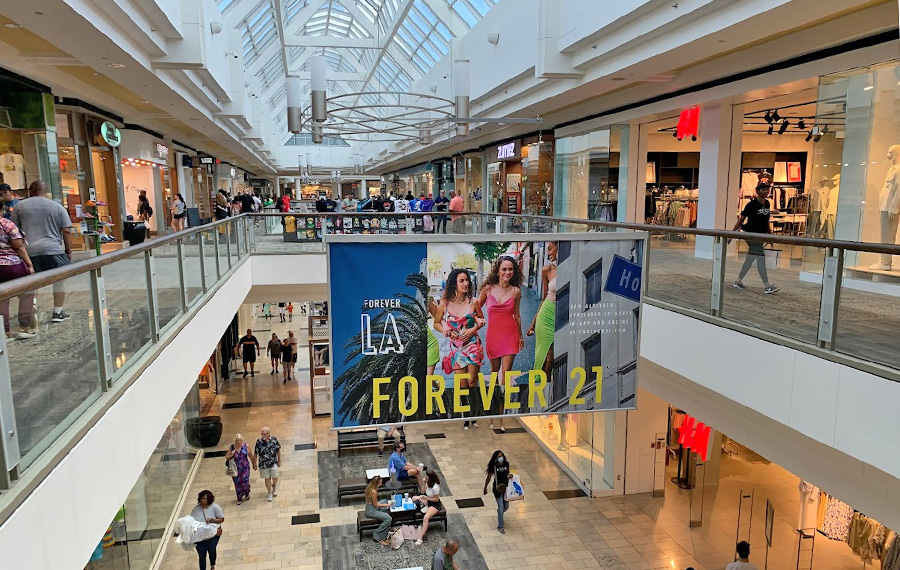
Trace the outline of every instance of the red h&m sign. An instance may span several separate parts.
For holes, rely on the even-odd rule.
[[[695,140],[699,133],[699,123],[700,107],[691,107],[681,112],[676,131],[676,136],[679,141],[687,137],[691,137]]]
[[[681,427],[677,428],[679,432],[679,443],[685,447],[692,450],[700,455],[702,461],[706,462],[708,453],[708,446],[711,428],[703,423],[688,415],[686,415]]]

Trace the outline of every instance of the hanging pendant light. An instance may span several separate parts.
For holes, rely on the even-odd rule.
[[[470,99],[470,60],[456,60],[453,64],[454,93],[457,119],[468,119],[470,111],[469,107]],[[456,135],[464,137],[469,135],[469,122],[457,122]]]

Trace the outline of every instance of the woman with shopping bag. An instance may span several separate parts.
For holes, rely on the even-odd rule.
[[[498,530],[501,534],[505,534],[504,523],[504,514],[509,508],[509,502],[506,497],[507,488],[509,483],[510,471],[510,466],[504,453],[500,450],[496,450],[493,454],[487,466],[486,471],[487,476],[484,485],[483,494],[487,494],[488,485],[493,478],[492,490],[497,504],[498,520]]]

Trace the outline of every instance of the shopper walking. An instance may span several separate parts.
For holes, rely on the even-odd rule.
[[[443,547],[437,550],[434,556],[432,570],[461,570],[458,564],[457,564],[452,560],[459,550],[459,546],[458,542],[452,539],[448,539]]]
[[[29,188],[29,198],[18,203],[10,218],[21,231],[26,241],[25,247],[35,272],[47,271],[71,263],[72,248],[69,230],[72,224],[67,211],[62,205],[46,197],[47,185],[41,181],[34,181]],[[53,284],[53,292],[54,306],[50,321],[57,323],[72,318],[63,308],[65,297],[64,280]]]
[[[737,544],[736,550],[738,557],[738,561],[733,562],[726,566],[726,570],[757,570],[756,566],[749,562],[750,548],[749,542],[742,541]]]
[[[756,188],[756,198],[748,203],[744,208],[737,223],[733,229],[735,231],[742,230],[747,233],[764,234],[770,233],[769,224],[771,210],[768,198],[770,185],[762,181]],[[774,294],[780,289],[769,282],[765,261],[764,241],[747,237],[746,241],[749,249],[743,265],[733,286],[738,289],[747,289],[742,281],[754,263],[756,263],[758,272],[765,287],[763,293],[768,294]]]
[[[294,309],[294,306],[289,302],[287,306],[288,320],[290,322],[292,322],[293,313]]]
[[[436,219],[435,233],[447,233],[447,216],[446,212],[448,212],[450,200],[445,195],[445,191],[440,189],[439,196],[434,201],[434,211],[437,212]],[[443,232],[441,229],[443,226]]]
[[[284,302],[278,302],[278,307],[280,320],[281,324],[286,322],[285,316],[286,308],[286,303]]]
[[[191,517],[198,521],[213,525],[221,525],[225,519],[223,509],[215,501],[215,497],[211,491],[203,490],[198,495],[197,504],[191,512]],[[215,570],[217,558],[217,547],[222,532],[220,526],[215,537],[196,543],[195,547],[199,557],[199,570],[207,570],[207,556],[209,559],[210,569]]]
[[[282,370],[283,374],[283,384],[292,379],[293,357],[293,347],[290,342],[290,338],[285,338],[281,347]]]
[[[493,454],[486,468],[486,476],[483,492],[486,496],[488,484],[493,480],[492,489],[497,506],[498,520],[498,530],[501,534],[505,534],[504,523],[504,514],[509,508],[509,501],[506,500],[505,495],[509,480],[510,466],[504,453],[500,450],[496,450]]]
[[[464,233],[465,225],[465,218],[460,215],[451,215],[451,233],[460,234]],[[453,192],[453,196],[449,202],[449,211],[458,213],[464,211],[464,201],[458,192]]]
[[[0,282],[5,282],[34,273],[34,268],[26,250],[24,237],[14,223],[8,219],[0,217]],[[10,299],[6,298],[0,301],[0,308],[4,321],[4,326],[7,339],[25,339],[32,338],[37,335],[32,328],[32,322],[34,303],[34,291],[29,291],[18,296],[18,331],[15,335],[11,334],[9,311]]]
[[[228,197],[224,190],[220,189],[216,195],[216,219],[221,220],[227,218],[229,214],[230,208]]]
[[[384,546],[390,546],[390,542],[386,539],[392,523],[392,518],[390,514],[387,510],[390,506],[390,503],[383,503],[379,501],[378,494],[378,490],[382,485],[382,478],[376,475],[368,484],[365,491],[366,504],[365,507],[365,515],[369,518],[379,520],[381,523],[373,534],[373,539],[377,542]]]
[[[281,358],[281,343],[276,333],[272,333],[272,337],[268,343],[266,351],[269,358],[272,369],[271,374],[279,374],[279,365]]]
[[[249,500],[250,496],[250,470],[249,451],[245,442],[241,434],[236,434],[233,443],[226,454],[226,462],[234,458],[237,468],[237,475],[232,478],[234,483],[237,500],[237,505],[241,505],[243,500]]]
[[[186,208],[186,204],[181,193],[177,193],[172,207],[173,221],[173,230],[176,232],[181,231],[185,229]]]
[[[153,215],[153,210],[145,193],[141,193],[138,198],[138,204],[137,209],[138,219],[144,223],[146,236],[150,239],[151,233],[150,221]]]
[[[264,480],[266,488],[268,492],[267,501],[271,502],[278,493],[277,487],[279,476],[279,467],[281,463],[281,446],[277,439],[271,435],[269,427],[263,427],[260,433],[260,437],[256,442],[253,453],[251,457],[254,471],[258,468],[261,476]]]
[[[247,368],[248,364],[250,365],[250,375],[255,377],[255,362],[260,353],[260,345],[252,330],[248,328],[245,336],[241,337],[238,343],[242,350],[243,372],[243,378],[248,376]]]
[[[290,367],[291,371],[291,376],[293,377],[298,360],[299,350],[299,345],[297,337],[294,335],[293,331],[288,331],[288,336],[287,338],[291,346],[292,353],[291,356],[291,363]]]

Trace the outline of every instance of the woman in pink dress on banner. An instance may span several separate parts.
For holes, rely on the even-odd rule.
[[[434,329],[448,337],[450,344],[450,353],[442,359],[444,374],[452,374],[455,382],[457,374],[468,375],[460,380],[453,388],[478,388],[478,373],[484,361],[484,350],[478,332],[484,324],[484,320],[479,314],[479,310],[474,295],[474,288],[468,272],[464,269],[457,268],[452,270],[446,281],[446,287],[434,318]],[[464,405],[478,400],[470,396],[462,398]],[[464,422],[464,429],[469,430],[469,420]],[[477,421],[473,420],[471,425],[477,428]],[[472,415],[478,415],[472,409]]]
[[[486,353],[491,364],[492,377],[496,374],[495,382],[499,388],[493,397],[501,402],[505,387],[505,372],[512,370],[516,354],[524,347],[520,312],[521,292],[520,287],[523,281],[523,274],[514,255],[503,254],[493,263],[491,272],[481,287],[477,308],[486,307],[487,313]],[[504,433],[503,418],[498,421],[499,430]],[[502,403],[499,409],[502,414]],[[495,426],[492,420],[491,427]]]

